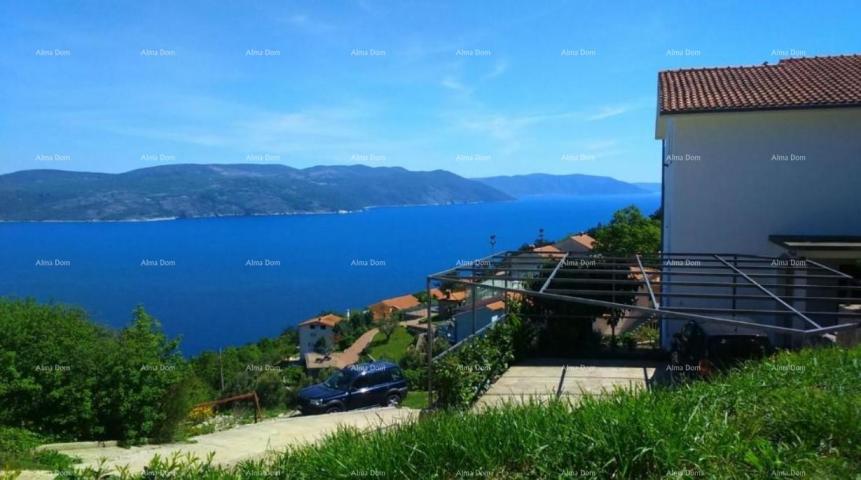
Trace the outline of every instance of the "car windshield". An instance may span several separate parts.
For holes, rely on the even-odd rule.
[[[345,371],[346,370],[341,370],[336,372],[323,382],[327,387],[340,390],[347,390],[349,387],[352,380],[355,375],[353,372]]]

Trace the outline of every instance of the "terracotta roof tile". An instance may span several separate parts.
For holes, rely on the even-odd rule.
[[[401,296],[383,300],[379,303],[399,310],[403,310],[412,308],[420,305],[420,302],[412,295],[408,295]]]
[[[465,300],[467,296],[467,292],[463,290],[452,291],[448,290],[444,292],[436,288],[431,290],[431,294],[435,299],[440,300],[456,301],[459,302]]]
[[[330,327],[333,327],[339,323],[344,319],[338,315],[332,314],[326,314],[301,322],[298,326],[315,325],[322,325]]]
[[[861,55],[816,57],[785,59],[774,65],[690,69],[659,72],[659,106],[661,114],[720,111],[766,110],[771,109],[861,106]]]

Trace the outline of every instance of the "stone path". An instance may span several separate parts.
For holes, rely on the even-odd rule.
[[[544,400],[563,395],[575,401],[583,395],[595,395],[610,391],[618,387],[639,389],[647,387],[650,380],[665,369],[665,365],[660,363],[634,360],[536,359],[513,366],[494,383],[476,404],[477,410],[507,402],[523,402],[529,399]]]
[[[141,472],[156,453],[164,458],[177,453],[183,454],[190,453],[202,458],[211,452],[215,452],[214,463],[222,465],[234,465],[245,460],[261,458],[284,450],[289,446],[312,443],[333,432],[341,426],[349,426],[364,430],[379,428],[416,419],[420,411],[407,408],[386,407],[331,414],[273,419],[192,438],[190,443],[180,443],[123,448],[115,446],[98,446],[90,442],[82,444],[65,444],[53,446],[57,451],[81,458],[82,462],[78,467],[97,466],[101,458],[107,459],[107,467],[128,466],[131,472]],[[53,477],[45,472],[27,472],[21,478],[29,479]]]

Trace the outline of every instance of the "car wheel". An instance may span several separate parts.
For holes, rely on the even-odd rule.
[[[343,412],[344,408],[342,406],[338,405],[333,405],[328,407],[327,407],[325,411],[327,413],[336,413]]]
[[[399,395],[395,394],[390,394],[387,398],[386,406],[397,406],[399,405],[401,400]]]

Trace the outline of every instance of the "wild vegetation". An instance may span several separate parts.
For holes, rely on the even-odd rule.
[[[644,216],[637,207],[633,205],[615,212],[610,222],[606,225],[599,224],[589,232],[596,241],[593,252],[603,254],[648,254],[655,253],[660,250],[661,230],[661,212],[659,211],[649,217]]]
[[[861,346],[851,349],[825,348],[782,353],[705,382],[692,382],[675,388],[652,391],[618,391],[603,398],[586,398],[577,406],[562,400],[541,404],[509,405],[481,412],[447,411],[429,415],[418,422],[369,433],[345,429],[315,445],[294,448],[269,460],[247,462],[232,468],[220,468],[204,461],[154,460],[147,478],[206,479],[263,477],[288,479],[337,478],[368,471],[381,478],[564,478],[706,478],[729,479],[791,478],[854,479],[861,467]],[[84,471],[71,478],[95,478]]]
[[[517,314],[509,314],[505,319],[489,328],[483,335],[474,338],[434,363],[432,374],[437,391],[436,406],[443,408],[463,408],[472,405],[493,381],[506,371],[512,362],[524,355],[530,347],[531,337],[528,324],[523,323]]]
[[[55,305],[40,305],[32,301],[0,299],[0,367],[0,379],[0,425],[16,427],[66,440],[89,439],[116,439],[129,443],[170,438],[197,394],[187,381],[193,373],[178,351],[178,341],[167,339],[157,321],[139,307],[134,310],[131,325],[118,331],[109,330],[90,321],[82,310]]]

